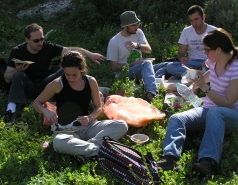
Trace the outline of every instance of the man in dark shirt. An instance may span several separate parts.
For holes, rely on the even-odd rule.
[[[59,69],[59,70],[52,74],[50,68],[51,63],[53,58],[60,56],[69,51],[77,51],[90,58],[94,62],[99,64],[99,60],[105,60],[105,57],[97,53],[93,53],[82,48],[76,47],[66,47],[48,42],[44,41],[43,28],[37,24],[34,23],[27,26],[24,31],[25,38],[25,42],[13,48],[11,52],[9,57],[8,64],[4,77],[7,83],[11,82],[11,86],[9,92],[8,102],[7,109],[5,114],[4,121],[6,125],[11,126],[14,122],[20,116],[22,109],[26,103],[26,97],[34,99],[38,96],[47,84],[58,77],[63,73],[63,69]],[[25,63],[19,63],[19,59],[21,61],[29,61],[34,63],[29,64]]]

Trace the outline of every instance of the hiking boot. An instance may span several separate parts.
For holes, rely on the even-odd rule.
[[[150,103],[155,96],[153,93],[149,92],[147,92],[146,95],[146,100]]]
[[[16,120],[16,112],[12,112],[11,110],[7,110],[4,116],[4,121],[7,127],[8,126],[12,126]]]
[[[212,158],[206,157],[201,159],[200,159],[198,163],[194,163],[192,166],[192,170],[198,173],[203,176],[211,176],[216,174],[218,166],[218,163],[214,160]]]
[[[172,155],[166,155],[164,156],[163,156],[161,160],[157,162],[157,168],[160,170],[168,171],[169,170],[174,170],[175,168],[176,172],[179,168],[177,164],[176,163],[178,160],[179,159]]]

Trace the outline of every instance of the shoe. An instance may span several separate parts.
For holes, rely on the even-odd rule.
[[[86,158],[85,157],[80,155],[76,155],[75,157],[77,161],[78,161],[82,164],[86,162],[85,161],[88,159]]]
[[[4,116],[4,121],[7,127],[8,126],[12,126],[16,120],[16,112],[12,112],[11,110],[7,110]]]
[[[176,170],[176,172],[179,168],[177,164],[176,164],[178,160],[179,159],[172,155],[166,155],[164,156],[163,156],[161,160],[157,162],[157,168],[160,170],[168,171],[169,170]]]
[[[146,95],[146,100],[150,103],[155,96],[153,93],[149,92],[147,92]]]
[[[218,163],[214,160],[212,158],[206,157],[201,159],[200,159],[198,163],[194,163],[192,166],[192,170],[198,173],[203,176],[211,176],[216,174],[218,166]]]

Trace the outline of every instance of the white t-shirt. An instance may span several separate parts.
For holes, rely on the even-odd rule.
[[[207,57],[204,52],[204,47],[202,41],[203,36],[207,33],[217,28],[215,27],[207,24],[207,28],[205,32],[201,34],[197,34],[193,26],[189,26],[183,29],[182,33],[181,34],[180,38],[178,42],[180,44],[186,45],[188,46],[189,54],[189,59],[201,59],[206,60],[207,58]]]
[[[127,63],[127,60],[130,54],[130,50],[125,47],[124,43],[129,41],[138,43],[143,44],[147,43],[147,39],[146,39],[144,34],[142,30],[140,29],[138,29],[136,33],[137,34],[133,34],[128,37],[126,37],[122,36],[120,32],[110,39],[107,50],[107,60],[117,62],[121,64],[123,64]],[[142,55],[140,50],[136,50],[141,53],[139,54]]]

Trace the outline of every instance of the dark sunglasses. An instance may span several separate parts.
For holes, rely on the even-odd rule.
[[[31,40],[35,43],[37,43],[41,41],[41,43],[44,39],[44,37],[37,39],[29,39]]]

